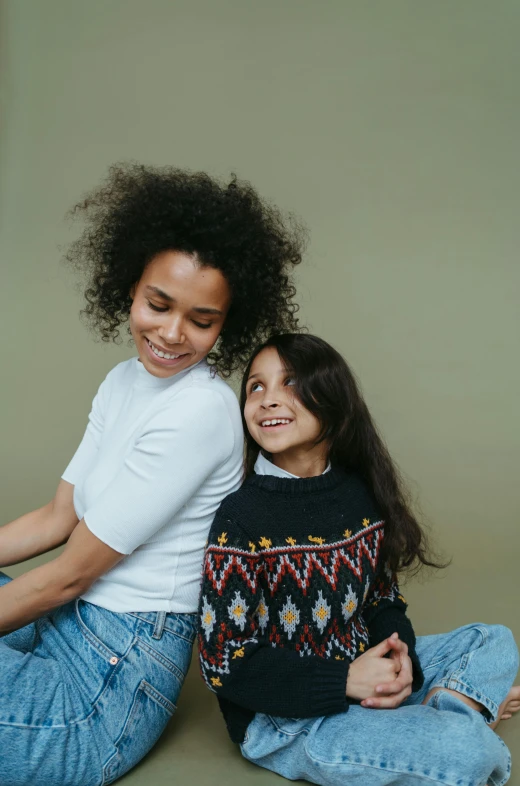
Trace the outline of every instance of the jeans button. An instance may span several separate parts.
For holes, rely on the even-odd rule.
[[[114,656],[110,658],[110,663],[111,665],[115,665],[117,664],[119,659],[116,657]]]

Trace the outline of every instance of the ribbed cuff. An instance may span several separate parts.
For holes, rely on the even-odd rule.
[[[408,647],[408,654],[412,662],[413,672],[412,692],[419,690],[422,686],[424,682],[424,677],[420,662],[415,651],[415,646],[416,638],[410,621],[402,612],[397,610],[393,614],[391,609],[385,609],[385,612],[375,617],[369,627],[370,646],[375,646],[385,639],[389,637],[395,632],[399,633],[399,637]]]
[[[331,660],[324,658],[318,658],[314,670],[312,689],[309,697],[312,707],[312,714],[317,717],[330,715],[347,711],[350,703],[346,695],[346,685],[350,662],[346,660]]]

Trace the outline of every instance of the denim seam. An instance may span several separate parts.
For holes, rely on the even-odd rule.
[[[141,690],[149,696],[150,698],[161,706],[172,716],[175,712],[177,708],[175,704],[169,700],[152,685],[145,680],[142,680],[140,686]]]
[[[83,718],[71,720],[68,724],[44,725],[23,724],[14,722],[12,723],[0,720],[0,726],[12,727],[21,729],[32,730],[47,730],[51,731],[58,730],[64,730],[69,728],[72,726],[78,726],[89,721],[95,713],[96,711],[95,707],[92,707],[92,711],[88,715]]]
[[[349,766],[363,768],[383,772],[394,773],[400,775],[409,774],[413,774],[415,778],[419,778],[432,783],[442,784],[442,786],[464,786],[464,782],[469,786],[475,786],[468,781],[463,782],[459,779],[451,782],[445,779],[440,780],[420,772],[415,771],[411,773],[407,771],[374,765],[366,764],[359,762],[354,762],[343,760],[334,762],[321,760],[315,757],[307,750],[307,754],[312,762],[320,766],[333,767],[338,767],[338,765],[346,764]]]
[[[496,736],[508,755],[508,765],[507,772],[505,778],[499,781],[495,781],[490,775],[488,779],[490,786],[504,786],[509,780],[511,773],[511,768],[512,764],[510,751],[509,750],[504,742],[501,737],[497,734]]]
[[[168,633],[186,641],[191,644],[193,643],[193,638],[188,637],[188,636],[173,630],[166,625],[165,624],[164,631]],[[138,613],[132,612],[126,612],[131,616],[135,617],[151,626],[153,629],[154,623],[142,616]],[[194,624],[193,630],[194,636],[196,633],[196,627]]]
[[[298,731],[293,733],[287,731],[279,726],[272,715],[267,715],[267,716],[273,725],[279,733],[289,738],[295,738],[303,734],[306,736],[309,732],[309,729],[305,727]]]
[[[179,667],[172,661],[149,645],[149,644],[139,637],[136,637],[140,647],[148,653],[152,657],[155,659],[170,672],[174,674],[180,682],[182,684],[185,678],[185,675]]]
[[[453,690],[466,696],[476,701],[484,706],[488,710],[492,717],[491,722],[496,720],[498,713],[498,705],[486,696],[485,696],[471,686],[466,684],[460,680],[451,676],[432,686],[432,690],[436,688]],[[488,722],[484,716],[482,718]],[[438,694],[436,694],[435,699],[436,700]]]
[[[79,598],[75,602],[75,608],[76,616],[83,634],[90,644],[108,661],[115,657],[119,660],[119,656],[108,648],[98,637],[93,634],[83,620],[79,608]]]
[[[139,685],[133,699],[129,714],[118,737],[114,743],[115,751],[104,764],[102,770],[102,786],[114,780],[115,773],[111,772],[111,768],[119,755],[119,746],[122,739],[126,733],[138,710],[138,699],[141,693],[145,693],[150,699],[154,701],[173,717],[177,707],[165,697],[146,680],[142,680]]]

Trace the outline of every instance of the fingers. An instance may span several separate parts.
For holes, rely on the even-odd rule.
[[[376,657],[384,657],[387,653],[392,651],[395,647],[395,643],[399,641],[397,633],[392,634],[392,636],[382,641],[377,645],[366,651]]]
[[[411,687],[413,680],[413,669],[411,659],[407,655],[401,657],[401,668],[395,680],[387,683],[382,683],[376,686],[375,690],[376,694],[387,695],[397,694],[409,687]]]
[[[386,696],[370,698],[362,701],[360,706],[373,709],[393,709],[399,707],[411,693],[411,685],[397,694],[390,696]]]
[[[392,651],[398,653],[404,653],[406,656],[408,653],[408,648],[407,644],[398,638],[398,634],[394,634],[387,640]]]

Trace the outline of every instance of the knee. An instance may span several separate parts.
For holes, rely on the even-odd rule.
[[[460,716],[457,726],[453,728],[452,732],[457,731],[454,749],[453,762],[460,765],[460,774],[464,773],[464,777],[470,784],[487,782],[492,773],[507,772],[509,753],[506,747],[478,714],[472,710],[467,713],[466,717]]]
[[[519,668],[519,651],[512,632],[507,626],[497,624],[495,625],[486,626],[488,637],[493,646],[493,648],[496,653],[497,663],[503,670],[511,673],[514,680]]]

